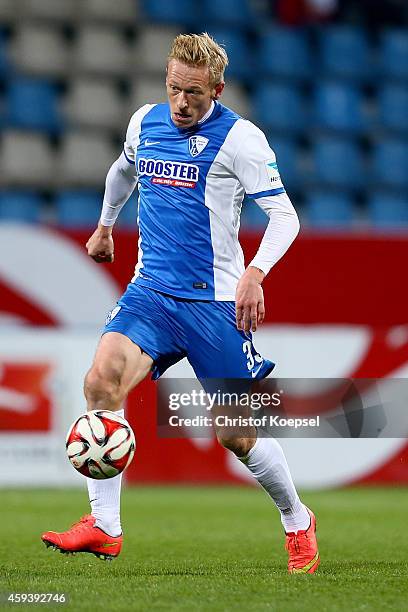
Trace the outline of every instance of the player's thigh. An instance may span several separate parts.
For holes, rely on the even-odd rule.
[[[152,358],[148,355],[136,344],[126,336],[120,333],[114,332],[108,332],[103,335],[97,348],[93,364],[90,373],[90,377],[108,381],[120,387],[123,392],[127,393],[146,377],[151,370],[153,362]]]

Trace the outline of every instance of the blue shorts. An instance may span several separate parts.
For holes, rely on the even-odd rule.
[[[235,303],[231,301],[194,301],[163,294],[151,289],[130,283],[114,309],[108,315],[103,333],[118,332],[128,337],[153,359],[152,379],[158,379],[168,367],[187,357],[198,379],[215,379],[219,378],[259,380],[267,376],[272,370],[275,364],[259,355],[254,347],[251,334],[237,330],[235,318]]]

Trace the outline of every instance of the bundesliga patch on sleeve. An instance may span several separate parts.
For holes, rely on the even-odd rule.
[[[271,159],[264,162],[266,167],[267,172],[270,184],[273,189],[283,187],[277,164],[275,159]]]

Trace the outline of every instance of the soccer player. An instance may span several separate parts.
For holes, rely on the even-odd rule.
[[[224,71],[228,63],[227,53],[211,37],[204,33],[176,36],[168,58],[166,81],[168,104],[145,104],[131,117],[122,154],[108,171],[101,217],[98,226],[87,243],[88,254],[97,262],[112,262],[114,257],[112,229],[122,207],[138,184],[139,196],[139,254],[134,276],[117,305],[110,313],[92,366],[86,377],[84,386],[88,409],[112,410],[123,416],[122,405],[128,393],[150,373],[155,380],[170,366],[184,357],[188,359],[199,379],[228,378],[260,380],[272,371],[274,364],[258,354],[254,347],[251,334],[263,320],[265,312],[262,282],[265,276],[286,251],[299,231],[298,218],[281,182],[274,154],[261,130],[218,102],[224,88]],[[216,431],[218,441],[237,456],[274,501],[281,515],[289,557],[288,568],[290,573],[313,573],[319,564],[314,515],[299,499],[280,445],[271,437],[258,437],[255,428],[249,427],[238,437],[220,426]],[[41,536],[44,542],[66,552],[90,552],[106,558],[117,557],[121,548],[120,497],[121,475],[110,480],[87,480],[91,512],[65,533],[47,532]],[[246,269],[238,235],[241,206],[245,192],[267,213],[269,222],[256,255]]]

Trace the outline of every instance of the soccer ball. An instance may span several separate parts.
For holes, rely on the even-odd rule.
[[[82,474],[93,479],[104,479],[111,478],[121,473],[131,463],[136,446],[134,434],[128,422],[114,412],[101,410],[95,410],[83,414],[73,423],[68,432],[66,442],[66,447],[68,458],[75,469]]]

